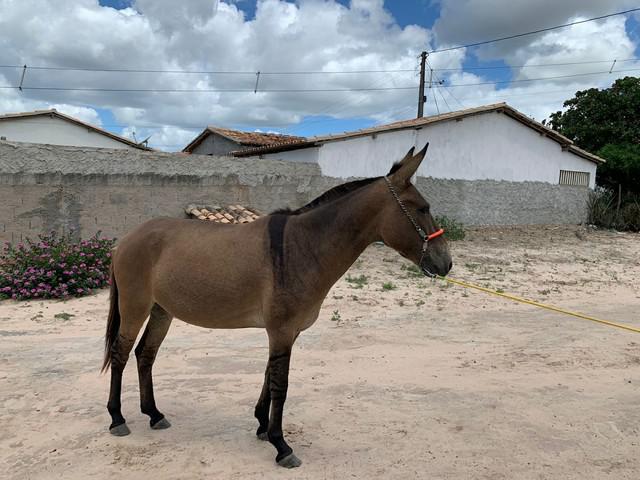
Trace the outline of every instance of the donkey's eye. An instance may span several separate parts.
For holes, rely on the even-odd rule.
[[[422,214],[428,214],[429,212],[429,206],[425,206],[418,209],[418,212]]]

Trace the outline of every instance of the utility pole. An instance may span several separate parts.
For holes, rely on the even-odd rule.
[[[426,101],[426,96],[424,95],[425,83],[425,68],[426,64],[427,52],[423,51],[421,54],[420,77],[420,82],[418,104],[418,109],[417,118],[423,117],[423,108]]]

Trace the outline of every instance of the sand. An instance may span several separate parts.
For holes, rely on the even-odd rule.
[[[260,390],[267,351],[263,330],[207,331],[175,320],[158,356],[154,375],[158,405],[174,425],[166,431],[152,431],[138,408],[138,388],[134,361],[125,370],[123,411],[133,434],[119,439],[108,434],[108,376],[99,376],[108,292],[69,301],[0,302],[0,473],[6,479],[178,479],[238,479],[242,478],[315,479],[379,478],[384,479],[640,479],[640,336],[416,276],[407,262],[384,246],[371,246],[328,295],[318,322],[301,336],[294,349],[284,433],[304,465],[289,471],[274,465],[275,449],[254,437],[253,407]],[[452,247],[455,266],[451,276],[552,304],[640,327],[640,235],[597,231],[575,227],[477,229]],[[352,279],[366,275],[360,289]]]

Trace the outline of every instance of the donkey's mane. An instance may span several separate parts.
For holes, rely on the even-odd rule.
[[[307,204],[295,210],[288,208],[279,209],[271,212],[271,215],[298,215],[309,211],[317,207],[334,201],[365,186],[370,184],[383,177],[373,177],[349,182],[336,186],[325,192]],[[387,175],[391,175],[400,168],[400,163],[395,163]]]

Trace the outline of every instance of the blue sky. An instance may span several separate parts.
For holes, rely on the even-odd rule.
[[[633,8],[632,0],[539,0],[530,3],[507,0],[302,0],[221,0],[216,10],[214,0],[77,0],[71,8],[61,9],[55,0],[25,0],[7,3],[0,18],[0,28],[7,40],[0,52],[0,64],[80,68],[247,71],[235,75],[64,71],[29,71],[26,81],[30,87],[71,87],[70,91],[26,91],[0,90],[0,113],[53,107],[119,134],[140,139],[150,136],[152,146],[176,151],[207,125],[309,136],[346,131],[414,117],[417,109],[417,68],[420,51],[490,39]],[[549,116],[579,89],[608,87],[618,77],[640,74],[640,31],[639,16],[627,15],[484,47],[430,55],[435,77],[445,82],[427,90],[426,115],[504,101],[539,121]],[[376,70],[368,73],[261,76],[260,91],[215,93],[219,90],[252,89],[256,70],[279,72]],[[0,85],[18,84],[21,69],[0,69]],[[612,60],[618,59],[614,72],[606,74]],[[85,92],[86,88],[106,89],[99,92]],[[275,88],[286,90],[281,93],[263,91]],[[314,89],[314,93],[295,92],[300,89]],[[132,89],[128,92],[110,91],[117,88]],[[33,35],[33,25],[38,25],[38,35]],[[33,22],[20,21],[27,15]],[[192,93],[171,92],[186,89]]]
[[[385,8],[392,13],[399,25],[404,26],[411,24],[419,24],[427,27],[431,27],[438,16],[439,9],[428,0],[397,0],[393,1],[386,0],[384,3]],[[235,2],[236,6],[244,12],[247,19],[254,19],[257,0],[240,0]],[[100,5],[112,7],[118,9],[126,8],[132,5],[132,0],[99,0]],[[342,5],[349,6],[349,0],[337,0]]]

